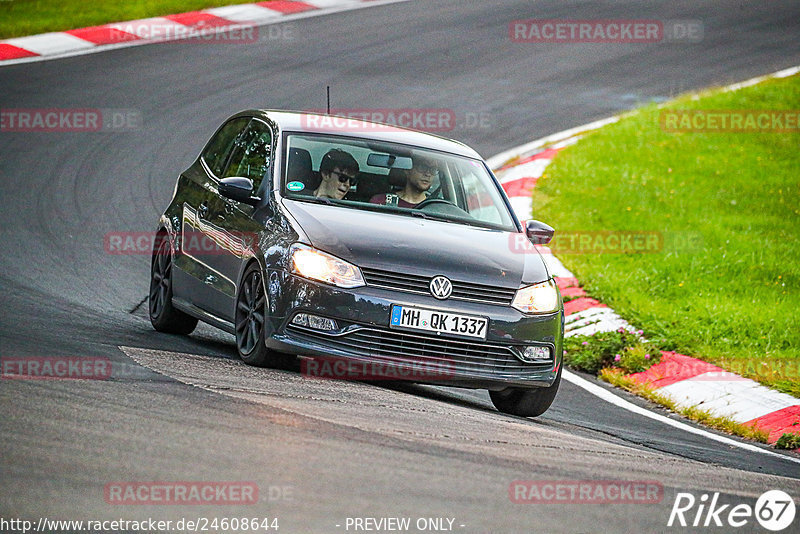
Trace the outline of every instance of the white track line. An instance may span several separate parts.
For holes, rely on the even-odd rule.
[[[523,153],[539,148],[543,147],[548,144],[564,140],[586,131],[590,131],[615,122],[619,121],[619,116],[615,116],[608,118],[596,121],[556,133],[529,143],[524,144],[491,157],[486,160],[487,164],[493,169],[500,166],[509,160]]]
[[[570,372],[565,369],[562,373],[562,377],[569,382],[606,401],[618,407],[687,432],[705,437],[718,442],[746,450],[784,459],[795,463],[800,464],[800,459],[767,450],[748,443],[741,442],[700,429],[653,412],[645,408],[640,407],[589,381]]]

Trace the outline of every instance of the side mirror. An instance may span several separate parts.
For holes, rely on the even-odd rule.
[[[555,231],[552,227],[542,222],[534,220],[528,220],[525,224],[525,232],[530,241],[534,244],[541,245],[547,245],[553,238]]]
[[[257,197],[253,197],[253,183],[250,179],[242,177],[231,177],[225,178],[219,181],[218,190],[219,194],[224,197],[251,205],[257,204],[261,199]]]

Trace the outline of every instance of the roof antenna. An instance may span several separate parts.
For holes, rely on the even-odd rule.
[[[330,115],[330,87],[328,84],[327,89],[327,114]]]

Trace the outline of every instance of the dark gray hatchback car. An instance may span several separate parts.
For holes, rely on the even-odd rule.
[[[171,202],[160,219],[152,260],[149,311],[152,324],[158,331],[189,334],[200,320],[235,334],[238,354],[249,365],[271,365],[281,353],[298,355],[308,375],[362,379],[395,378],[442,385],[487,389],[498,410],[522,416],[539,416],[551,405],[559,385],[562,365],[563,305],[560,293],[538,252],[515,250],[521,233],[537,244],[549,242],[554,230],[540,222],[519,223],[500,185],[480,156],[463,144],[429,134],[347,118],[280,111],[250,110],[234,115],[217,130],[192,166],[179,176]]]

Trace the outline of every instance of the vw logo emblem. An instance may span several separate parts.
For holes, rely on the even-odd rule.
[[[451,296],[453,289],[451,281],[446,277],[439,275],[432,278],[429,287],[431,294],[436,298],[442,300],[449,298]]]

